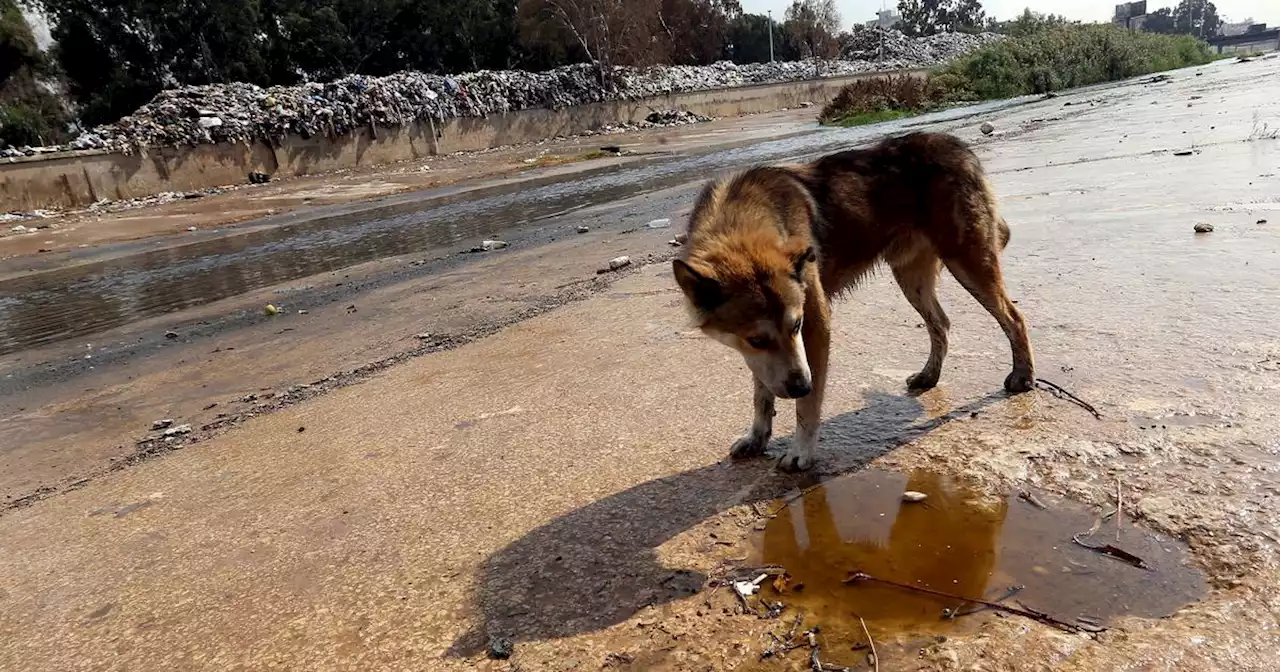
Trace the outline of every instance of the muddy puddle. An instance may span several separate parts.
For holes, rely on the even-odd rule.
[[[990,618],[1007,617],[963,600],[943,598],[870,582],[845,583],[854,570],[882,579],[968,598],[980,598],[1041,612],[1060,621],[1093,630],[1125,615],[1153,618],[1167,616],[1199,598],[1207,588],[1204,575],[1193,567],[1183,544],[1124,521],[1118,541],[1115,518],[1105,521],[1094,535],[1081,539],[1097,545],[1109,544],[1141,558],[1150,568],[1142,569],[1074,544],[1072,537],[1093,527],[1098,517],[1083,506],[1044,495],[998,497],[980,494],[938,474],[864,471],[824,483],[784,506],[755,539],[755,561],[785,568],[791,577],[788,586],[766,582],[760,596],[766,601],[784,603],[783,624],[803,612],[806,627],[820,626],[832,662],[859,661],[858,646],[866,641],[859,618],[864,619],[878,645],[915,650],[938,636],[964,633]],[[928,498],[916,503],[903,501],[905,491],[923,492]]]

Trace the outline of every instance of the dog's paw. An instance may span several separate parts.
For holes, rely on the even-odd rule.
[[[1034,374],[1028,371],[1020,371],[1014,370],[1006,379],[1004,383],[1004,387],[1007,393],[1014,395],[1031,391],[1035,385]]]
[[[779,470],[789,473],[796,473],[806,471],[812,468],[814,464],[814,457],[810,454],[792,450],[788,452],[781,457],[777,465]]]
[[[734,442],[731,448],[731,457],[735,459],[742,459],[758,457],[765,452],[769,444],[770,436],[766,434],[762,435],[750,433]]]
[[[940,372],[924,370],[907,378],[906,383],[908,390],[913,391],[925,391],[935,388],[939,382]]]

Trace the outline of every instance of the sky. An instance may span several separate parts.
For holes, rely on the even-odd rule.
[[[1002,20],[1014,17],[1027,7],[1042,13],[1062,14],[1072,19],[1090,21],[1108,21],[1114,13],[1114,7],[1122,0],[982,0],[988,15]],[[1233,23],[1250,17],[1273,26],[1280,26],[1280,0],[1213,0],[1220,15]],[[876,13],[882,6],[881,0],[836,0],[846,27],[874,19]],[[760,13],[772,9],[779,21],[792,0],[739,0],[745,12]],[[1149,10],[1177,4],[1176,0],[1148,0]],[[884,0],[884,7],[896,8],[897,0]]]

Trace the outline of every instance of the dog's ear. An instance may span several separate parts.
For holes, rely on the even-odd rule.
[[[724,297],[721,285],[714,279],[701,274],[686,262],[677,258],[673,263],[673,270],[677,283],[697,308],[703,311],[709,311],[714,309],[724,302]]]
[[[817,261],[816,249],[812,246],[810,246],[793,257],[793,277],[798,281],[802,280],[807,265]]]

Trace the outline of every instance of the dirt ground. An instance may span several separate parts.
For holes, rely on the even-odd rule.
[[[818,469],[802,477],[779,474],[768,460],[729,462],[726,449],[750,422],[750,387],[740,358],[690,329],[666,264],[668,230],[645,230],[643,221],[686,214],[697,183],[567,215],[554,226],[590,225],[591,233],[489,256],[286,317],[308,328],[265,318],[246,328],[188,342],[0,399],[0,489],[8,502],[0,516],[0,669],[56,670],[467,669],[498,670],[808,670],[808,647],[762,661],[772,633],[785,637],[795,610],[770,620],[743,613],[722,580],[759,561],[757,539],[786,499],[821,481],[866,469],[943,475],[988,496],[1034,490],[1050,509],[1114,510],[1120,487],[1126,536],[1156,531],[1185,543],[1189,567],[1208,579],[1200,599],[1167,616],[1115,615],[1100,633],[1069,633],[1020,617],[973,616],[928,634],[869,619],[882,670],[1271,670],[1280,645],[1279,399],[1280,141],[1265,130],[1280,126],[1280,60],[1176,71],[1168,83],[1135,82],[1065,95],[949,127],[974,144],[989,169],[1014,235],[1006,256],[1007,282],[1031,326],[1040,375],[1097,407],[1101,417],[1043,391],[1008,399],[999,393],[1010,355],[996,324],[946,275],[942,295],[954,328],[941,388],[913,398],[902,382],[923,363],[929,344],[918,319],[888,278],[877,278],[839,306]],[[138,455],[133,443],[160,417],[193,424],[197,443]],[[821,641],[825,661],[870,670],[865,651],[834,621]],[[0,375],[11,376],[66,352],[53,348],[2,358]],[[272,289],[187,311],[184,320],[263,303]],[[405,267],[407,259],[389,259],[340,272],[352,283]],[[165,328],[176,316],[122,327],[108,337],[121,340]],[[639,262],[622,274],[595,275],[592,267],[621,252]],[[509,661],[485,656],[497,637],[514,644]],[[775,435],[785,442],[794,421],[784,405]],[[976,129],[986,119],[997,127],[991,138]]]

